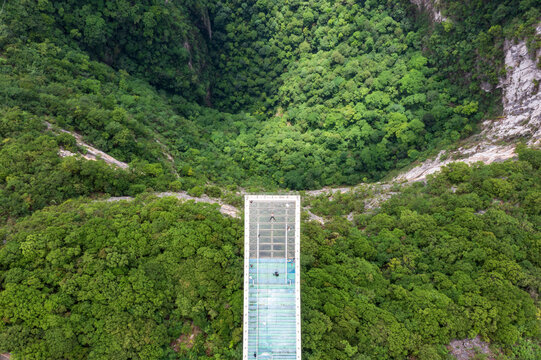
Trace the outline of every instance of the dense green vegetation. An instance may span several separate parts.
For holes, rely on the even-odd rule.
[[[118,69],[123,69],[162,88],[180,92],[186,97],[192,100],[201,100],[205,98],[209,80],[204,70],[208,62],[208,55],[205,37],[211,35],[201,31],[198,27],[210,26],[207,5],[207,1],[187,1],[177,2],[147,1],[133,3],[125,0],[112,2],[100,1],[89,1],[83,2],[74,0],[54,1],[42,0],[38,1],[25,0],[5,3],[3,9],[6,15],[2,18],[4,25],[4,36],[19,39],[24,42],[52,42],[86,50],[95,58]]]
[[[51,131],[46,131],[46,125],[35,115],[16,108],[4,108],[4,113],[0,115],[0,223],[10,217],[17,217],[52,204],[58,204],[67,199],[83,195],[97,194],[122,195],[133,195],[150,188],[165,190],[174,177],[165,173],[160,163],[152,164],[142,160],[132,160],[130,170],[122,170],[114,168],[101,161],[89,161],[74,157],[61,158],[58,153],[61,147],[75,152],[79,150],[72,135],[64,134],[57,136]]]
[[[137,193],[146,188],[142,180],[144,176],[138,177],[125,171],[117,170],[110,167],[103,162],[96,162],[77,159],[73,157],[62,158],[58,156],[59,145],[69,146],[73,150],[75,138],[68,136],[55,137],[51,132],[44,133],[45,125],[35,117],[18,109],[8,109],[0,118],[0,198],[0,222],[9,217],[24,215],[50,204],[56,204],[72,197],[100,192],[119,195],[126,192]]]
[[[242,2],[234,0],[207,2],[146,1],[136,4],[126,2],[27,1],[6,2],[0,17],[0,40],[3,112],[18,107],[46,121],[80,132],[87,141],[123,161],[142,160],[170,167],[163,152],[173,155],[172,169],[181,174],[186,189],[211,181],[219,184],[304,189],[336,184],[354,184],[364,180],[380,178],[390,170],[423,158],[433,149],[446,146],[471,133],[483,115],[498,108],[498,91],[488,94],[478,89],[483,81],[495,83],[502,70],[502,45],[504,37],[529,37],[533,50],[539,45],[531,35],[540,12],[534,1],[521,1],[517,8],[506,1],[467,3],[443,2],[449,21],[435,25],[416,13],[412,4],[392,1],[334,2],[328,0],[279,2],[273,1]]]
[[[541,352],[541,212],[541,151],[522,149],[520,161],[468,167],[462,163],[453,164],[428,181],[405,188],[370,215],[352,207],[347,208],[357,214],[355,226],[338,214],[352,203],[344,197],[335,197],[332,204],[312,204],[322,211],[325,207],[330,220],[324,227],[315,222],[304,222],[301,243],[304,359],[403,359],[413,355],[418,359],[447,359],[445,345],[452,339],[479,335],[493,343],[501,359],[538,359]],[[242,267],[242,221],[224,217],[211,205],[183,203],[173,199],[154,199],[148,196],[129,202],[114,203],[71,201],[36,212],[31,216],[0,228],[0,237],[6,243],[0,250],[0,349],[22,358],[91,358],[126,359],[131,358],[238,359],[241,353]],[[195,329],[199,329],[193,342],[185,341]],[[178,354],[170,345],[180,337]]]
[[[440,8],[447,18],[441,25],[437,25],[433,32],[428,33],[422,40],[424,47],[428,49],[436,67],[448,78],[473,96],[477,95],[488,107],[497,105],[492,96],[485,97],[481,87],[483,83],[491,87],[494,92],[499,92],[496,88],[500,77],[505,73],[503,48],[505,40],[526,39],[532,56],[541,46],[541,39],[534,33],[541,14],[541,8],[538,0],[472,1],[467,2],[450,0],[442,0]]]
[[[216,8],[215,45],[226,50],[216,65],[222,75],[214,88],[217,106],[230,111],[249,108],[255,115],[272,116],[260,133],[256,151],[267,156],[275,154],[281,163],[276,170],[284,175],[277,183],[296,189],[340,183],[358,183],[364,178],[378,178],[390,169],[404,165],[418,158],[421,153],[446,139],[454,141],[469,133],[480,114],[475,99],[465,97],[440,76],[437,70],[421,52],[422,27],[407,16],[407,7],[403,4],[367,1],[363,3],[347,2],[340,3],[325,0],[308,2],[293,1],[287,3],[259,1],[252,5],[239,1],[225,1]],[[249,168],[257,168],[255,161]]]
[[[495,86],[503,70],[503,40],[526,38],[533,53],[541,44],[532,32],[541,15],[539,0],[439,1],[446,20],[438,25],[408,1],[375,0],[141,1],[3,0],[0,10],[0,350],[12,352],[14,359],[239,359],[241,351],[242,265],[242,221],[224,217],[212,206],[152,197],[151,191],[185,190],[194,197],[206,193],[239,206],[238,185],[253,191],[287,188],[300,190],[379,179],[392,170],[409,164],[474,132],[479,119],[499,113],[499,89],[486,94],[480,87]],[[479,336],[492,344],[498,359],[541,359],[541,151],[521,147],[519,160],[485,166],[452,164],[426,183],[388,189],[395,195],[376,209],[365,210],[364,203],[376,191],[368,185],[348,194],[303,199],[313,212],[328,219],[324,226],[304,218],[302,239],[303,357],[307,359],[450,359],[445,346],[452,339]],[[125,170],[77,156],[59,157],[62,150],[83,154],[75,138],[61,130],[76,131],[87,142],[130,166]],[[138,197],[132,201],[115,203],[98,200],[109,195]]]
[[[188,328],[188,320],[203,328],[211,351],[235,359],[238,350],[229,348],[241,340],[240,328],[231,333],[232,328],[240,326],[242,303],[241,289],[242,259],[239,255],[242,223],[224,217],[210,206],[188,204],[180,206],[175,199],[163,199],[145,204],[141,201],[116,204],[67,202],[61,206],[40,211],[14,228],[1,230],[2,238],[8,237],[7,244],[2,247],[2,289],[0,297],[0,311],[4,320],[0,325],[0,350],[9,350],[21,358],[50,359],[152,359],[177,358],[168,344]],[[204,353],[204,341],[202,336],[192,354]]]

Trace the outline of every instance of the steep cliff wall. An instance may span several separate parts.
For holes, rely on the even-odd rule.
[[[516,155],[514,150],[517,142],[524,141],[531,146],[541,146],[541,93],[539,83],[541,79],[541,70],[538,63],[541,56],[541,50],[534,55],[529,54],[525,40],[515,42],[509,40],[505,42],[505,56],[506,76],[500,80],[499,86],[502,90],[503,113],[500,118],[483,121],[481,133],[473,136],[466,140],[464,145],[455,151],[446,154],[443,150],[436,158],[428,160],[416,167],[398,176],[395,180],[400,181],[420,181],[425,179],[427,175],[437,172],[443,166],[455,161],[470,163],[481,161],[488,164],[497,161],[503,161]],[[537,36],[541,36],[541,23],[536,28]]]
[[[541,49],[533,57],[529,54],[525,40],[517,43],[507,40],[504,45],[505,51],[505,64],[507,71],[506,77],[502,79],[499,85],[503,91],[503,117],[495,122],[487,121],[484,125],[485,129],[483,132],[489,140],[510,140],[517,137],[527,138],[529,145],[537,144],[541,138],[541,93],[539,84],[541,80],[541,70],[538,65],[541,54]],[[541,37],[541,23],[536,30],[537,35]]]

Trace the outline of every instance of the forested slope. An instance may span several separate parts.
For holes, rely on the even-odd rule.
[[[540,151],[522,149],[519,160],[486,166],[454,164],[424,185],[420,182],[403,190],[370,215],[357,208],[355,226],[340,216],[341,197],[334,200],[334,205],[317,205],[315,211],[326,211],[333,219],[323,227],[315,222],[304,222],[301,243],[302,279],[303,359],[449,359],[445,346],[451,339],[481,336],[493,344],[493,352],[503,359],[538,359],[541,354],[541,310],[539,294],[541,287],[541,196]],[[173,198],[157,199],[146,196],[131,202],[114,203],[71,201],[36,212],[31,216],[0,227],[0,235],[6,244],[0,248],[1,289],[0,294],[0,351],[11,351],[15,358],[168,359],[239,359],[242,349],[241,340],[243,238],[241,220],[223,217],[213,205],[182,203]]]
[[[4,4],[3,30],[4,34],[3,42],[16,38],[24,42],[51,42],[85,50],[96,59],[117,69],[123,69],[161,88],[181,92],[191,100],[201,100],[205,97],[209,83],[207,61],[208,63],[207,39],[212,35],[208,27],[208,1],[185,1],[179,2],[147,1],[135,3],[127,1],[92,1],[82,2],[73,0],[53,1],[36,1],[26,0]]]
[[[433,24],[406,1],[333,2],[324,0],[311,3],[255,1],[175,2],[150,1],[134,4],[123,2],[26,1],[6,3],[0,17],[0,42],[2,57],[3,113],[16,107],[57,125],[80,132],[88,142],[122,161],[142,160],[165,165],[163,151],[174,156],[174,169],[183,177],[185,189],[211,181],[219,184],[299,189],[316,188],[329,185],[352,184],[375,179],[471,134],[480,118],[498,112],[500,92],[494,88],[503,70],[502,43],[505,38],[528,38],[531,49],[539,48],[539,39],[532,35],[540,10],[534,1],[521,1],[518,7],[506,1],[472,3],[462,6],[452,2],[442,2],[449,20],[441,24]],[[485,81],[493,88],[491,94],[480,90]]]
[[[154,198],[152,192],[187,190],[193,197],[208,194],[238,204],[239,185],[249,191],[300,190],[379,179],[393,170],[423,159],[475,132],[480,119],[500,114],[500,91],[495,87],[503,73],[502,42],[525,38],[533,55],[541,45],[533,30],[541,14],[538,0],[458,1],[442,0],[438,3],[446,21],[435,23],[408,1],[308,1],[124,1],[23,0],[3,2],[0,11],[0,317],[0,352],[11,352],[14,359],[239,359],[241,350],[242,221],[222,216],[214,206]],[[450,359],[446,346],[451,340],[479,336],[493,345],[493,355],[505,359],[540,359],[541,217],[540,150],[518,147],[519,160],[487,165],[452,164],[424,183],[393,189],[396,195],[375,210],[364,209],[357,193],[307,200],[312,211],[329,219],[324,225],[304,220],[302,240],[303,356],[307,359]],[[62,153],[84,154],[74,137],[62,130],[79,133],[86,142],[128,164],[127,170]],[[108,195],[137,197],[131,203],[95,201]]]

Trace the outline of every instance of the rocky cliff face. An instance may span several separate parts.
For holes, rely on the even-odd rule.
[[[506,75],[500,82],[498,87],[502,89],[503,95],[503,117],[497,120],[488,120],[483,123],[482,136],[490,142],[504,140],[508,141],[518,138],[525,138],[530,146],[541,141],[541,94],[540,90],[541,70],[538,66],[541,50],[533,55],[528,52],[526,41],[515,42],[508,40],[504,44]],[[446,20],[440,9],[439,0],[409,0],[422,11],[427,11],[435,22],[441,22]],[[482,88],[486,91],[491,91],[490,85],[483,83]],[[537,36],[541,36],[541,23],[536,28]]]
[[[466,140],[464,146],[450,153],[445,154],[446,160],[442,160],[445,151],[441,152],[436,158],[428,160],[416,167],[397,177],[397,181],[422,181],[429,175],[439,171],[441,167],[455,161],[470,163],[481,161],[487,164],[496,161],[502,161],[516,156],[514,151],[516,143],[520,140],[526,141],[528,145],[537,147],[541,146],[541,93],[540,89],[541,73],[538,63],[541,57],[541,50],[533,56],[528,51],[525,41],[513,42],[508,39],[505,43],[505,56],[506,76],[500,80],[499,86],[502,90],[503,116],[497,119],[486,120],[482,124],[482,132]],[[541,23],[536,28],[537,35],[541,37]],[[428,0],[415,0],[422,2],[431,2]]]
[[[433,21],[438,22],[442,22],[446,20],[446,17],[443,16],[439,8],[439,0],[410,0],[411,2],[412,3],[416,5],[419,9],[419,10],[423,10],[427,11],[430,15]]]
[[[541,93],[539,84],[541,80],[541,70],[538,66],[541,50],[534,56],[529,55],[525,40],[515,43],[508,40],[505,44],[505,64],[507,71],[506,77],[499,82],[503,92],[503,117],[497,121],[492,122],[488,121],[484,125],[485,129],[483,133],[491,140],[511,140],[518,137],[526,138],[529,144],[533,145],[540,142],[541,136]],[[536,29],[537,35],[541,36],[541,23]]]

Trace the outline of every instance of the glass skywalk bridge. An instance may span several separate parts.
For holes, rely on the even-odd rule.
[[[300,196],[277,196],[249,195],[245,198],[245,246],[244,291],[244,332],[243,359],[271,359],[276,360],[301,359],[300,306],[300,268],[299,261],[300,245]]]

